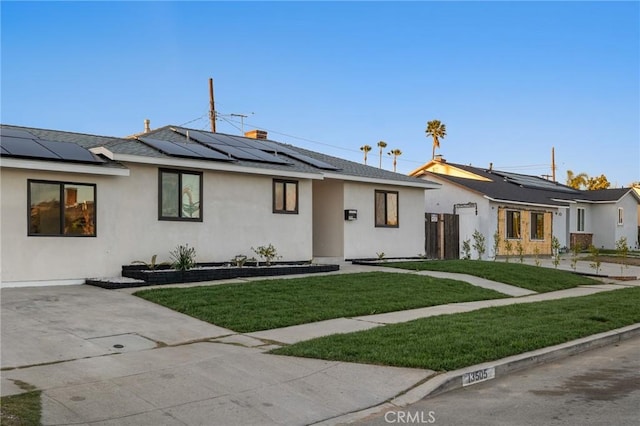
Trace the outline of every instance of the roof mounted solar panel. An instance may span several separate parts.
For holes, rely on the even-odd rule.
[[[37,140],[38,143],[56,154],[64,160],[68,161],[88,163],[103,163],[105,161],[96,156],[88,150],[80,146],[73,143],[43,140]]]
[[[339,168],[333,165],[328,163],[300,153],[294,150],[284,146],[270,142],[265,142],[265,146],[269,147],[277,152],[298,160],[305,163],[313,166],[319,168],[327,170],[340,170]]]
[[[8,155],[20,157],[43,159],[63,160],[60,156],[43,146],[33,139],[20,138],[11,136],[6,136],[2,135],[1,142],[3,149],[9,153]]]
[[[493,173],[504,178],[506,180],[522,187],[563,192],[572,193],[579,193],[579,191],[569,187],[559,184],[558,183],[534,176],[524,175],[513,173],[498,171],[494,171]]]
[[[187,130],[179,128],[172,128],[173,131],[184,136],[199,142],[211,148],[229,155],[238,159],[251,161],[272,163],[277,164],[292,164],[285,159],[269,154],[259,149],[253,148],[247,144],[242,145],[242,141],[227,135],[223,135],[217,134],[211,135],[201,132],[193,130]]]
[[[233,159],[228,156],[196,143],[185,143],[173,142],[144,137],[138,137],[139,140],[157,150],[165,154],[170,156],[211,160],[226,161],[233,161]]]
[[[10,155],[10,153],[5,149],[1,146],[0,147],[0,152],[5,155]]]
[[[201,156],[206,159],[214,160],[227,161],[234,161],[233,158],[219,152],[197,143],[188,143],[172,142],[178,146],[187,149]]]
[[[29,132],[19,129],[0,128],[0,136],[4,137],[6,136],[18,138],[37,139],[37,137]]]

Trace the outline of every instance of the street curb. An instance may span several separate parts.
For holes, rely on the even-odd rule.
[[[616,343],[631,338],[640,336],[640,323],[593,335],[561,344],[540,349],[509,357],[472,366],[438,375],[398,396],[379,405],[356,412],[350,413],[318,423],[317,425],[332,425],[348,423],[359,420],[388,409],[402,407],[412,404],[425,398],[435,396],[461,388],[464,374],[495,367],[495,379],[502,377],[514,372],[578,354],[587,351]]]

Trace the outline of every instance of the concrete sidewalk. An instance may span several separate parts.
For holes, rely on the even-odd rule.
[[[347,332],[434,315],[467,311],[484,307],[576,296],[640,284],[636,281],[613,285],[609,284],[486,301],[455,304],[354,318],[344,318],[282,329],[243,335],[178,313],[130,295],[128,290],[110,291],[88,286],[43,287],[2,289],[1,395],[21,393],[28,385],[42,390],[43,424],[117,425],[288,424],[335,423],[344,416],[394,401],[398,403],[421,394],[430,386],[444,378],[432,371],[295,358],[265,354],[275,342],[290,343],[336,332]],[[368,271],[403,272],[394,269],[344,264],[341,274]],[[514,295],[522,289],[485,281],[475,283]]]

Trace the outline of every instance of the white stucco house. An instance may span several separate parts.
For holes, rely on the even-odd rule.
[[[424,191],[440,186],[430,181],[391,172],[269,140],[265,131],[252,131],[243,137],[168,126],[126,138],[107,137],[52,130],[4,125],[0,129],[1,227],[1,286],[16,286],[84,283],[85,278],[119,276],[122,266],[137,260],[148,261],[156,253],[159,261],[169,261],[169,252],[184,243],[195,248],[199,262],[224,262],[239,254],[253,255],[252,248],[273,243],[283,260],[336,260],[371,257],[382,251],[389,257],[414,256],[424,248]]]
[[[424,178],[442,185],[439,191],[429,191],[425,204],[425,213],[454,213],[459,215],[460,245],[466,240],[472,240],[473,233],[477,230],[485,236],[488,256],[492,256],[491,249],[497,230],[499,239],[498,255],[506,254],[505,242],[509,240],[514,248],[519,244],[524,248],[524,253],[530,255],[536,253],[548,256],[552,251],[552,238],[557,237],[561,247],[569,248],[577,244],[584,248],[592,244],[599,248],[615,249],[616,241],[625,236],[631,249],[638,246],[638,207],[640,203],[640,195],[631,188],[610,189],[591,191],[578,190],[540,177],[451,163],[438,158],[410,172],[411,176]]]

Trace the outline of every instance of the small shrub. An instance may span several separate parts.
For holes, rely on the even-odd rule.
[[[179,271],[185,271],[193,268],[196,264],[195,260],[196,254],[195,248],[191,247],[187,245],[179,245],[175,250],[170,253],[171,257],[173,260],[173,268]]]
[[[249,259],[246,255],[240,254],[238,254],[231,259],[231,261],[236,267],[241,268],[242,268]]]
[[[383,252],[376,252],[377,259],[380,260],[384,260],[385,256],[385,253]]]
[[[168,264],[168,262],[156,263],[157,258],[157,254],[154,254],[148,263],[144,261],[137,260],[132,262],[132,264],[141,264],[145,265],[148,269],[152,271],[156,269],[159,266]]]
[[[522,241],[518,241],[516,247],[516,251],[518,255],[519,261],[521,263],[525,262],[524,261],[524,248],[521,242]]]
[[[581,245],[577,242],[571,250],[572,254],[571,259],[571,266],[574,271],[576,271],[577,267],[578,256],[582,250]]]
[[[534,249],[534,261],[536,266],[541,266],[541,263],[539,258],[540,250],[538,246],[537,245]]]
[[[474,240],[473,247],[476,251],[478,256],[478,260],[482,260],[482,258],[486,251],[486,243],[484,235],[477,230],[475,230],[472,236],[473,240]]]
[[[505,260],[508,264],[513,248],[513,245],[511,241],[512,240],[505,239]]]
[[[499,249],[500,241],[500,237],[499,230],[496,230],[493,235],[493,260],[495,261],[497,258]]]
[[[621,274],[623,273],[624,269],[628,267],[627,263],[627,257],[629,252],[629,248],[626,237],[621,237],[616,243],[616,252],[618,256],[622,258],[621,269]]]
[[[253,251],[262,259],[264,259],[266,266],[270,266],[272,261],[282,257],[277,254],[276,248],[270,243],[269,245],[265,246],[260,246],[256,248],[251,247]]]
[[[590,263],[590,267],[596,270],[596,274],[598,274],[601,266],[601,262],[599,256],[599,249],[594,246],[595,245],[590,245],[589,247],[589,251],[592,258],[592,262]]]
[[[470,239],[467,239],[463,241],[462,246],[463,255],[462,259],[467,260],[471,259],[471,250]]]
[[[559,265],[560,261],[560,243],[557,237],[553,236],[552,239],[552,259],[555,269],[557,269]]]

